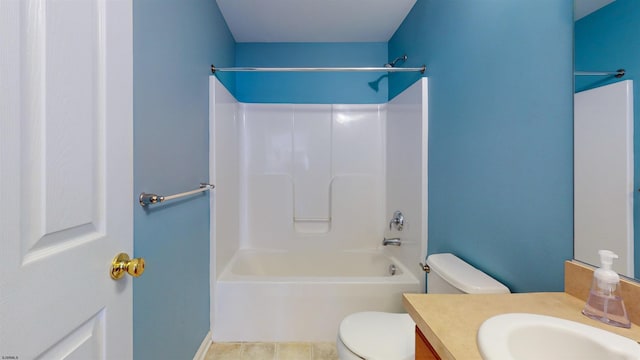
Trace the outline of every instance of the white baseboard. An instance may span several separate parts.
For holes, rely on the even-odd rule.
[[[210,330],[206,335],[201,344],[198,350],[194,356],[193,360],[204,360],[207,352],[212,343],[212,334]]]

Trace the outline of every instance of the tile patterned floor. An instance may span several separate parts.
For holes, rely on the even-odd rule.
[[[204,360],[306,360],[338,360],[337,352],[335,343],[213,343],[210,347]]]

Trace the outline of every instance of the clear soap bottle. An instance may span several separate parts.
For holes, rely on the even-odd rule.
[[[586,305],[582,312],[584,315],[607,324],[619,327],[630,328],[631,324],[620,292],[620,279],[618,274],[611,269],[613,260],[619,257],[609,250],[599,250],[601,263],[601,267],[595,270],[592,285]]]

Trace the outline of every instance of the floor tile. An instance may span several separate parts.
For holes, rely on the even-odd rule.
[[[312,360],[338,360],[336,345],[335,343],[330,342],[328,343],[313,343],[312,348]]]
[[[277,346],[277,355],[276,360],[311,360],[312,349],[312,345],[309,343],[278,343]]]
[[[205,360],[338,360],[337,352],[335,343],[330,342],[322,343],[246,343],[213,343],[210,347],[205,357]]]
[[[242,346],[242,350],[240,359],[247,360],[275,360],[275,353],[276,343],[244,343]]]
[[[240,359],[242,343],[213,343],[210,347],[205,357],[205,360],[236,360]]]

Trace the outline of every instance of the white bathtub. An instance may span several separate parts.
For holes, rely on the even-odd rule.
[[[418,279],[394,258],[385,256],[379,251],[328,253],[308,252],[280,252],[249,250],[239,250],[214,285],[213,341],[223,341],[316,342],[335,341],[340,321],[348,314],[360,311],[374,311],[403,312],[401,293],[414,293],[422,291]],[[391,276],[388,269],[392,263],[397,267],[396,275]]]

